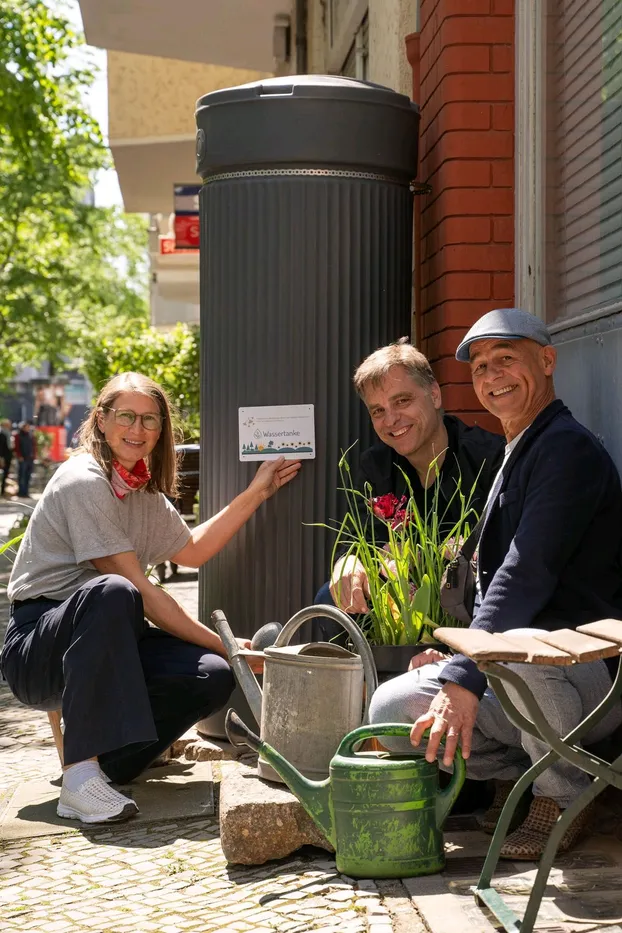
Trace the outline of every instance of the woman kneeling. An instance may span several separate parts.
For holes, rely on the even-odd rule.
[[[81,448],[54,473],[33,513],[14,565],[8,588],[11,612],[0,664],[13,694],[26,705],[46,711],[61,708],[64,722],[64,772],[57,814],[90,823],[125,820],[138,812],[135,802],[109,785],[131,781],[192,724],[225,706],[235,683],[219,636],[192,617],[171,595],[144,576],[148,567],[166,561],[197,568],[217,553],[267,498],[296,475],[301,463],[281,460],[263,463],[248,488],[212,519],[190,530],[169,500],[176,494],[176,463],[171,408],[164,390],[149,378],[135,373],[123,373],[108,381],[81,431]]]

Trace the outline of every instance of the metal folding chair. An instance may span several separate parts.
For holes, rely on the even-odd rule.
[[[565,737],[558,737],[551,728],[529,689],[518,674],[504,666],[504,662],[549,665],[571,665],[622,655],[622,621],[608,619],[583,625],[576,630],[564,629],[541,635],[515,638],[473,629],[436,628],[435,637],[453,649],[471,658],[486,675],[508,719],[520,729],[542,740],[549,745],[550,751],[522,776],[511,791],[500,817],[474,894],[477,901],[488,908],[508,933],[532,933],[550,872],[559,844],[572,821],[609,785],[622,789],[622,753],[610,763],[588,752],[576,744],[622,697],[622,656],[612,688],[599,706]],[[593,777],[591,785],[564,810],[554,827],[539,862],[539,866],[523,917],[519,918],[491,884],[503,844],[515,810],[524,792],[543,771],[560,759],[564,759]],[[507,693],[506,683],[516,691],[528,715],[518,710]]]

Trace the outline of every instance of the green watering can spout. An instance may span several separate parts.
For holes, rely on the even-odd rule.
[[[307,812],[322,831],[333,847],[336,847],[336,836],[330,801],[330,778],[320,782],[308,780],[270,745],[264,742],[247,727],[232,708],[226,713],[225,730],[232,745],[236,746],[247,745],[255,750],[271,765],[301,802]]]

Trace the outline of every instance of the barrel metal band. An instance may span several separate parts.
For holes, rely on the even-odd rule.
[[[244,178],[265,177],[302,176],[332,177],[362,180],[381,181],[406,186],[408,182],[401,181],[393,177],[374,173],[326,169],[309,169],[276,169],[250,170],[222,173],[205,178],[203,183],[207,184],[219,181]]]

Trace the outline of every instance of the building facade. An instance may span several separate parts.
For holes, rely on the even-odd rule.
[[[422,105],[420,179],[430,183],[433,193],[417,200],[417,250],[415,294],[417,334],[436,371],[448,409],[471,421],[495,425],[477,409],[466,368],[453,360],[454,349],[468,325],[492,307],[518,305],[545,319],[558,350],[557,390],[576,416],[599,436],[618,464],[622,467],[622,431],[618,425],[622,350],[622,4],[610,0],[421,0],[417,30],[405,38],[413,73],[413,97]]]
[[[175,4],[150,0],[148,18],[142,0],[125,0],[124,4],[102,4],[100,0],[79,0],[87,42],[107,50],[109,119],[109,139],[126,211],[150,215],[151,300],[152,324],[165,329],[179,321],[199,323],[199,278],[197,249],[176,249],[172,214],[174,210],[174,185],[198,184],[195,168],[195,100],[213,90],[295,72],[339,73],[370,80],[409,94],[412,80],[403,37],[416,28],[416,4],[408,0],[302,0],[204,0],[180,0]]]
[[[97,0],[79,0],[87,42],[107,50],[109,140],[126,212],[146,213],[150,217],[151,313],[153,325],[166,330],[179,321],[199,324],[199,257],[197,248],[175,249],[173,214],[175,185],[198,185],[195,169],[195,104],[198,97],[213,90],[258,80],[273,73],[272,39],[273,15],[280,5],[272,0],[245,3],[244,28],[226,3],[180,0],[175,5],[153,0],[149,4],[149,16],[145,15],[145,4],[139,0],[128,0],[122,4],[104,4]]]
[[[155,256],[159,235],[166,233],[174,183],[194,181],[194,100],[211,89],[276,74],[332,72],[376,82],[412,96],[421,108],[420,155],[417,178],[432,190],[415,199],[415,254],[413,260],[413,334],[435,367],[447,408],[468,420],[497,428],[498,424],[477,406],[466,367],[452,358],[460,337],[476,318],[494,307],[518,305],[546,319],[559,351],[558,390],[577,416],[601,438],[622,466],[622,431],[617,427],[622,341],[622,6],[619,0],[244,0],[180,0],[174,5],[152,0],[147,23],[140,0],[110,7],[96,0],[80,0],[88,42],[109,49],[111,143],[127,209],[148,211],[153,217],[156,320],[191,319],[196,310],[196,256]]]

